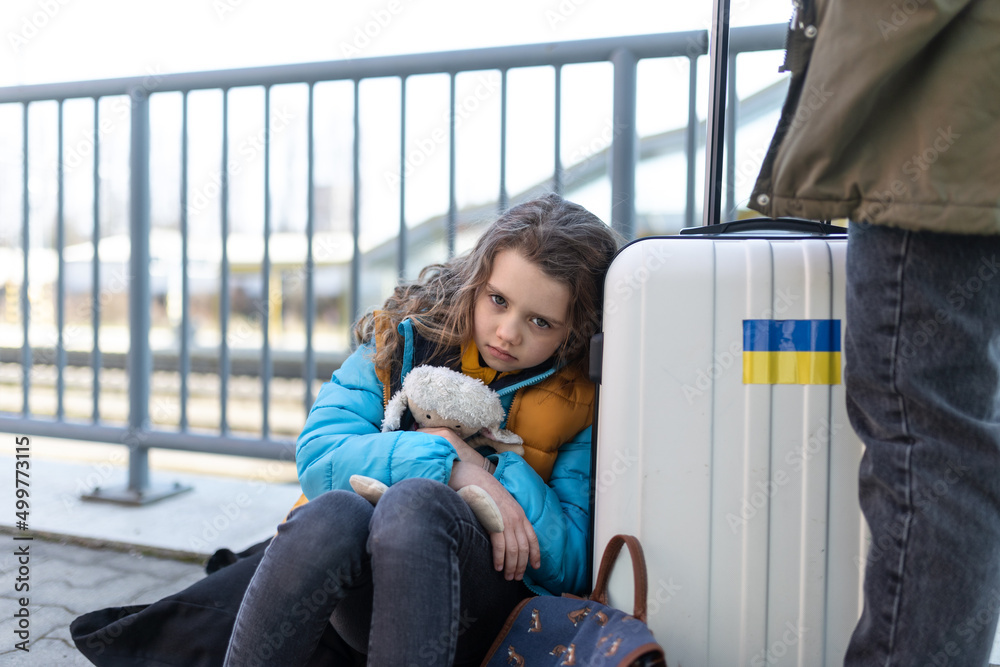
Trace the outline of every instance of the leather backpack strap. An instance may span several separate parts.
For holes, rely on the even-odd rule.
[[[644,554],[640,543],[634,536],[619,534],[611,538],[606,547],[601,561],[594,589],[589,598],[607,606],[607,586],[611,571],[622,547],[627,545],[632,560],[632,564],[635,588],[634,593],[633,616],[645,623],[646,621],[648,581]]]

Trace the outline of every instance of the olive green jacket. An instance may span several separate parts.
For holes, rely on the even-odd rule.
[[[910,229],[953,233],[1000,234],[1000,1],[988,0],[794,0],[799,7],[790,25],[785,68],[793,73],[782,116],[751,197],[750,206],[768,216],[791,216],[818,219],[847,218]]]

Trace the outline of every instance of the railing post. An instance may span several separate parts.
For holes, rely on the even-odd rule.
[[[148,473],[148,449],[141,446],[141,436],[149,427],[149,401],[152,364],[149,337],[151,325],[150,266],[150,209],[149,159],[150,155],[149,98],[144,90],[134,89],[130,92],[131,104],[130,201],[130,255],[129,306],[130,346],[127,365],[129,388],[129,416],[128,423],[130,434],[129,471],[128,490],[140,494],[149,486]]]
[[[456,187],[456,72],[451,72],[449,76],[450,87],[449,118],[449,179],[448,183],[449,195],[449,203],[446,226],[446,236],[447,258],[450,259],[454,256],[457,231],[458,209]]]
[[[686,161],[686,189],[684,227],[691,227],[695,226],[695,207],[696,150],[698,143],[698,132],[699,124],[697,114],[697,85],[698,71],[697,66],[698,58],[697,54],[688,56],[689,64],[688,119],[686,131],[685,151]]]
[[[316,371],[313,335],[316,311],[314,275],[314,259],[313,248],[315,221],[315,148],[314,131],[315,119],[315,84],[311,83],[308,88],[307,145],[307,213],[305,234],[306,240],[306,254],[304,271],[305,289],[304,315],[305,319],[305,342],[303,375],[304,391],[304,414],[309,415],[313,402],[313,384]]]
[[[399,280],[404,280],[406,275],[408,244],[406,218],[406,134],[407,106],[406,98],[407,92],[407,77],[400,77],[400,147],[399,178],[399,220],[397,244],[397,274]]]
[[[176,483],[162,488],[153,488],[150,483],[148,458],[149,448],[144,441],[150,429],[149,409],[152,365],[149,337],[151,325],[150,236],[150,193],[149,170],[150,151],[149,92],[139,86],[129,91],[131,104],[130,169],[130,214],[129,308],[130,344],[127,360],[127,369],[129,405],[128,432],[123,441],[129,448],[128,479],[125,489],[109,489],[95,488],[91,493],[82,495],[84,499],[105,501],[128,505],[144,505],[189,490]]]
[[[554,152],[553,179],[553,191],[559,195],[563,195],[563,168],[561,155],[562,115],[562,65],[556,65],[554,69]]]
[[[100,341],[101,307],[100,298],[101,294],[100,283],[101,278],[100,249],[101,234],[100,217],[100,123],[101,119],[100,108],[100,98],[95,97],[93,108],[93,155],[92,178],[93,182],[92,207],[92,246],[93,250],[91,270],[91,281],[92,348],[91,364],[93,369],[92,382],[92,423],[96,425],[100,420],[100,407],[102,359]]]
[[[498,215],[503,213],[509,207],[509,198],[507,190],[506,175],[507,159],[507,130],[508,70],[505,68],[501,70],[501,94],[500,127],[500,182],[498,204]]]
[[[725,208],[722,212],[723,218],[738,219],[736,196],[736,188],[737,158],[736,149],[737,119],[736,64],[736,54],[730,54],[728,65],[727,98],[725,130],[725,149],[727,158],[725,166],[726,177],[725,182]],[[721,218],[720,223],[726,220]]]
[[[22,278],[20,294],[20,300],[22,324],[22,352],[21,356],[22,376],[22,416],[27,419],[31,414],[30,399],[33,358],[30,336],[30,324],[32,315],[29,291],[30,267],[30,225],[29,156],[30,152],[29,129],[29,103],[25,102],[22,108],[22,135],[23,139],[22,172],[22,227],[21,236],[22,258]]]
[[[352,244],[350,292],[349,312],[349,322],[356,322],[361,315],[361,270],[362,258],[360,246],[361,171],[360,167],[361,145],[360,96],[360,79],[354,79],[353,109],[352,196],[351,222]]]
[[[614,68],[613,99],[613,128],[611,177],[612,195],[612,226],[628,240],[635,237],[635,171],[637,160],[636,111],[637,57],[632,53],[621,48],[613,54],[611,60]]]

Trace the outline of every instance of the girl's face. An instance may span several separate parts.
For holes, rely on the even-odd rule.
[[[529,368],[541,363],[553,355],[567,336],[570,294],[569,287],[550,277],[515,250],[504,250],[495,257],[489,280],[476,299],[474,314],[474,342],[487,365],[497,371],[513,371]]]

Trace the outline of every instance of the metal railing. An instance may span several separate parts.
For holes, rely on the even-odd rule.
[[[403,274],[413,231],[406,223],[406,153],[407,83],[410,77],[427,74],[448,75],[450,95],[448,138],[448,209],[443,221],[448,255],[454,254],[459,217],[456,193],[456,78],[461,72],[500,71],[500,161],[497,206],[504,210],[511,201],[507,180],[508,73],[519,68],[548,67],[555,71],[553,171],[547,188],[562,193],[567,172],[561,160],[562,110],[561,105],[562,67],[582,63],[610,63],[613,69],[613,140],[608,150],[611,190],[611,224],[627,237],[635,236],[635,173],[640,154],[636,128],[637,65],[643,59],[680,58],[689,61],[688,118],[683,141],[687,164],[685,223],[695,224],[695,169],[699,122],[696,111],[697,61],[707,50],[706,30],[663,34],[232,70],[158,75],[152,87],[148,76],[0,89],[0,105],[21,104],[23,138],[21,248],[30,248],[32,215],[29,192],[29,105],[42,101],[58,103],[58,201],[56,217],[56,336],[48,363],[55,367],[56,408],[53,420],[30,414],[31,367],[39,361],[29,338],[31,314],[27,252],[24,257],[19,299],[23,340],[20,357],[22,414],[0,413],[0,431],[114,443],[129,447],[129,478],[123,497],[139,503],[157,497],[147,472],[150,447],[293,460],[294,443],[274,436],[269,425],[269,396],[274,362],[266,312],[261,319],[262,339],[259,360],[262,428],[259,438],[236,437],[231,431],[227,414],[227,386],[233,361],[227,338],[230,308],[230,267],[226,240],[229,235],[228,103],[232,88],[263,87],[264,117],[269,119],[272,87],[292,83],[308,85],[307,190],[304,267],[305,335],[302,369],[306,409],[312,402],[317,360],[313,337],[315,323],[314,190],[314,89],[319,82],[344,81],[354,85],[349,311],[352,321],[362,311],[359,197],[363,187],[360,172],[359,85],[366,80],[388,76],[400,81],[399,225],[396,242],[399,274]],[[204,90],[222,91],[222,161],[219,178],[221,235],[218,372],[221,416],[216,434],[192,432],[187,415],[191,354],[188,269],[189,220],[188,215],[189,93]],[[182,322],[178,356],[180,418],[176,431],[151,426],[150,267],[150,98],[170,91],[182,94],[180,204]],[[127,365],[129,413],[124,427],[104,423],[98,406],[102,385],[100,274],[98,244],[101,239],[99,182],[101,98],[128,95],[130,112],[128,313],[130,333]],[[65,233],[63,153],[64,102],[78,98],[94,100],[92,313],[93,347],[91,351],[93,406],[90,422],[68,421],[63,402],[67,353],[63,337],[65,326]],[[785,25],[733,28],[730,43],[730,117],[727,144],[730,156],[735,155],[735,57],[743,52],[783,49]],[[262,292],[268,295],[271,272],[270,124],[265,122],[264,149]],[[730,157],[727,173],[729,207],[733,207],[734,160]]]

